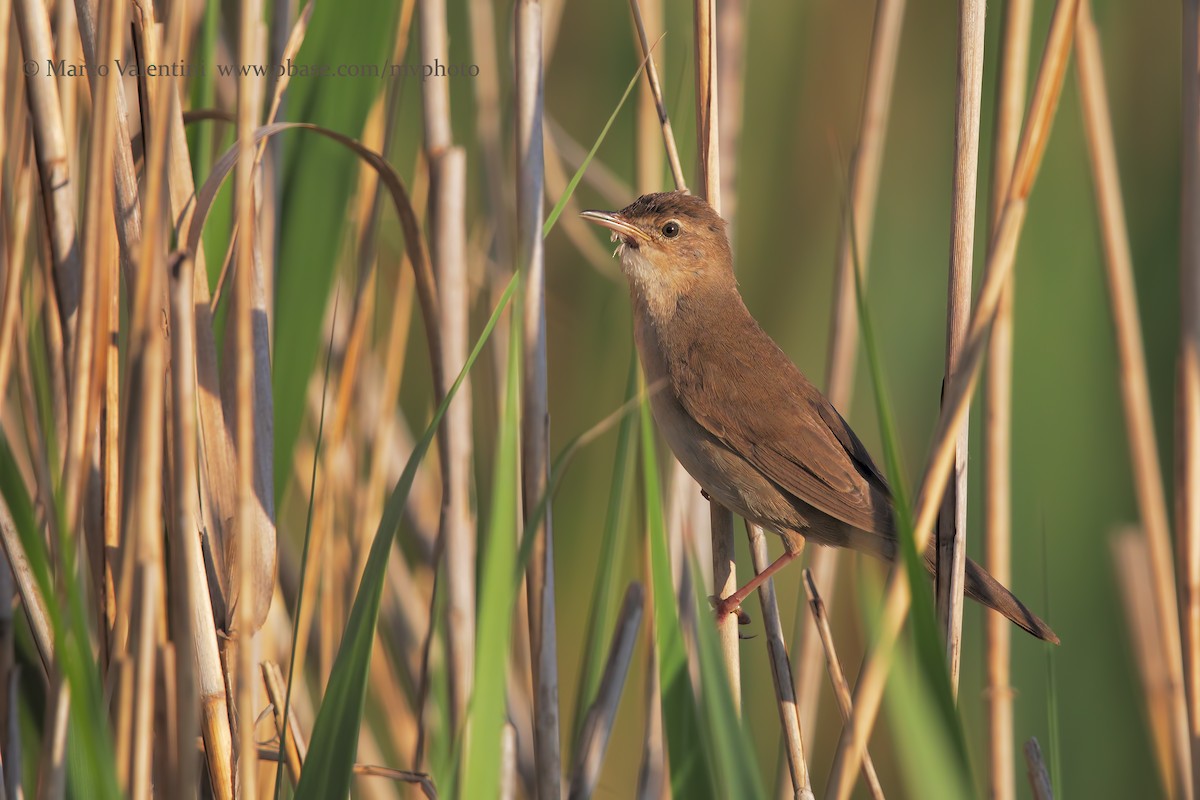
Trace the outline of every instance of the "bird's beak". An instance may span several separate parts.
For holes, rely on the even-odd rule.
[[[618,213],[593,210],[586,210],[581,212],[580,216],[586,219],[609,229],[620,236],[648,242],[651,238],[640,228],[632,224]]]

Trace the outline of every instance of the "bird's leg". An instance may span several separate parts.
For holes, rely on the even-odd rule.
[[[716,612],[719,619],[728,614],[738,612],[741,604],[749,595],[777,572],[799,556],[802,550],[798,548],[794,550],[788,549],[767,567],[734,593],[718,601],[716,605]]]

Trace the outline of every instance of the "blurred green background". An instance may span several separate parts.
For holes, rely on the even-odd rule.
[[[1141,797],[1157,783],[1108,543],[1115,529],[1137,519],[1117,386],[1116,359],[1073,68],[1032,198],[1016,265],[1013,474],[1014,591],[1045,615],[1064,641],[1053,653],[1061,738],[1051,743],[1047,712],[1048,662],[1044,647],[1018,631],[1012,636],[1017,736],[1061,749],[1061,784],[1068,796]],[[874,12],[872,2],[747,1],[744,117],[734,227],[739,280],[751,311],[816,384],[823,384],[839,214],[844,200],[844,162],[854,143]],[[870,262],[869,297],[900,430],[907,483],[918,481],[936,418],[944,361],[957,6],[913,0],[908,4]],[[1177,5],[1097,2],[1095,11],[1102,37],[1163,465],[1171,465],[1173,372],[1178,330],[1179,46]],[[621,404],[632,349],[627,287],[592,268],[558,225],[546,244],[551,412],[555,451]],[[546,113],[586,147],[595,139],[640,60],[625,1],[547,3],[547,28],[562,14],[546,65]],[[610,435],[579,454],[554,505],[563,729],[568,731],[616,438]],[[286,301],[311,292],[323,252],[336,253],[340,242],[307,218],[300,233],[300,205],[285,212],[277,339],[317,335],[311,315]],[[669,0],[657,59],[688,178],[695,181],[691,3]],[[741,649],[747,723],[764,776],[777,774],[778,720],[759,623]],[[327,48],[313,61],[364,63],[387,51],[390,28],[319,7],[304,48]],[[641,749],[643,661],[638,659],[630,676],[598,797],[631,796]],[[960,697],[978,783],[985,777],[981,616],[969,606]],[[342,82],[295,82],[290,117],[312,118],[356,136],[363,114],[346,110]],[[472,227],[487,210],[470,79],[451,81],[456,140],[468,148]],[[853,681],[864,640],[857,587],[844,579],[832,604],[838,646]],[[408,180],[421,139],[419,83],[404,89],[392,161]],[[635,139],[633,102],[623,109],[597,158],[633,186]],[[823,787],[840,727],[828,688],[823,688],[820,726],[805,732],[816,786]],[[989,7],[980,196],[987,198],[1000,2]],[[861,358],[854,403],[842,411],[872,451],[882,458],[869,377]],[[475,381],[480,487],[488,487],[495,409],[487,376]],[[970,551],[979,554],[981,453],[977,402],[972,415]],[[903,727],[888,724],[885,717],[872,749],[885,786],[901,797],[892,739]],[[427,402],[422,334],[415,319],[406,393],[417,403]],[[458,62],[473,61],[464,4],[450,3],[451,48]],[[787,632],[796,612],[801,570],[792,567],[777,582]],[[325,144],[288,144],[320,151],[320,181],[338,184],[340,156]],[[511,71],[502,65],[500,78],[508,158],[512,155]],[[501,63],[510,64],[511,4],[496,7]],[[1042,2],[1035,10],[1032,76],[1052,7]],[[576,195],[582,207],[610,206],[585,180]],[[986,201],[977,214],[976,277],[982,269]],[[628,579],[641,578],[640,547],[625,547]],[[395,222],[384,215],[384,249],[399,248]],[[747,576],[749,561],[739,523],[739,568]],[[491,304],[480,300],[474,316],[481,323]],[[344,23],[362,35],[333,36]],[[312,368],[277,361],[276,371]],[[860,574],[849,558],[842,576]]]

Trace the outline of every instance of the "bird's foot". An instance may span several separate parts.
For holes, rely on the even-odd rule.
[[[705,489],[701,488],[700,492],[703,498],[707,501],[711,502],[713,500],[709,494]]]
[[[731,614],[736,614],[739,625],[748,625],[751,621],[751,617],[741,608],[740,604],[731,597],[720,599],[714,596],[709,596],[709,601],[715,612],[716,619],[720,622],[727,616]]]

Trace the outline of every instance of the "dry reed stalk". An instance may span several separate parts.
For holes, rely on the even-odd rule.
[[[1183,3],[1182,38],[1182,118],[1181,257],[1180,278],[1181,300],[1181,337],[1177,371],[1175,432],[1179,444],[1176,457],[1175,488],[1177,525],[1176,540],[1184,583],[1183,604],[1187,647],[1187,683],[1192,743],[1200,742],[1200,179],[1197,175],[1200,165],[1200,2],[1189,0]],[[1157,581],[1162,581],[1170,563],[1170,544],[1159,532],[1148,527]],[[1182,788],[1184,797],[1200,795],[1198,763],[1192,763]],[[1174,631],[1167,631],[1167,659],[1175,659],[1177,641]],[[1161,613],[1167,611],[1165,594],[1169,584],[1159,584]],[[1162,613],[1161,619],[1166,625],[1175,617]],[[1178,753],[1177,764],[1182,766],[1186,754]]]
[[[136,268],[134,257],[141,240],[141,223],[138,196],[139,185],[132,151],[128,120],[129,112],[122,81],[117,81],[113,120],[105,120],[104,124],[115,123],[114,139],[110,145],[113,168],[112,178],[117,240],[119,244],[122,272],[129,287],[136,283]],[[99,40],[93,5],[87,0],[75,0],[74,4],[77,29],[85,61],[90,64],[114,62],[102,60],[108,53],[98,47]],[[108,82],[93,72],[89,72],[89,82],[94,104],[97,97],[108,90],[104,85]],[[159,311],[166,313],[167,303],[165,294],[158,298]],[[143,131],[150,127],[143,118]],[[143,90],[146,85],[144,76],[141,80]]]
[[[120,572],[121,595],[136,596],[129,634],[129,656],[132,660],[132,682],[120,700],[131,707],[128,788],[134,798],[148,798],[151,792],[154,744],[155,688],[158,683],[158,654],[166,628],[162,617],[166,582],[163,574],[162,515],[165,385],[167,355],[161,303],[165,290],[165,239],[160,230],[168,104],[159,101],[165,92],[161,85],[153,86],[155,97],[151,98],[146,126],[151,137],[147,163],[148,197],[154,199],[150,235],[142,239],[139,257],[143,268],[137,270],[130,313],[129,371],[123,455],[133,467],[125,474],[122,509],[122,561],[132,566]],[[94,310],[86,297],[89,271],[97,270],[86,251],[92,248],[109,249],[87,232],[92,223],[92,206],[106,207],[109,199],[116,119],[116,81],[104,81],[96,103],[99,133],[91,136],[89,164],[104,160],[106,173],[89,177],[85,234],[85,296],[81,309],[77,351],[85,346],[84,321]],[[103,25],[101,56],[107,64],[121,56],[126,23],[123,11],[109,6]],[[123,650],[119,639],[117,653]]]
[[[1099,38],[1088,0],[1081,0],[1076,33],[1080,95],[1103,246],[1105,269],[1119,360],[1118,374],[1135,485],[1142,526],[1154,552],[1156,542],[1165,561],[1156,571],[1156,582],[1163,569],[1171,574],[1170,525],[1156,439],[1130,246],[1122,197]],[[1190,766],[1192,741],[1200,735],[1200,548],[1193,552],[1186,537],[1180,541],[1182,592],[1179,601],[1182,611],[1183,659],[1172,658],[1172,650],[1165,650],[1168,685],[1173,695],[1171,729],[1177,780],[1186,788],[1195,780]],[[1172,625],[1176,644],[1169,643],[1170,632],[1161,642],[1178,652],[1178,619],[1161,614],[1163,603],[1175,608],[1172,595],[1161,591],[1159,623]],[[1190,498],[1181,496],[1181,524],[1185,519]],[[1195,786],[1184,790],[1185,796],[1194,796]]]
[[[674,136],[664,102],[655,60],[651,54],[650,45],[638,0],[630,0],[630,8],[635,24],[643,57],[646,61],[646,71],[647,81],[654,103],[662,133],[663,141],[676,190],[688,191],[680,161]],[[662,17],[661,5],[654,5],[653,21],[658,22]]]
[[[804,800],[812,800],[813,794],[810,775],[804,751],[793,676],[776,597],[773,579],[768,579],[757,589],[764,620],[765,638],[784,739],[785,748],[794,797]],[[759,574],[771,564],[765,533],[760,526],[747,522],[746,527],[754,571]]]
[[[854,270],[865,287],[884,148],[905,9],[905,0],[881,0],[877,3],[857,140],[848,167],[848,188],[847,211],[840,223],[826,379],[826,394],[835,407],[848,414],[852,399],[858,343],[858,316]],[[797,614],[795,638],[801,644],[797,660],[797,700],[800,711],[801,730],[815,731],[819,697],[822,651],[816,629],[808,615]],[[841,551],[837,548],[812,548],[809,565],[816,584],[832,594]]]
[[[242,800],[255,800],[257,785],[257,751],[254,734],[257,674],[257,648],[254,599],[262,575],[256,568],[254,532],[256,498],[254,385],[255,381],[254,335],[252,314],[255,226],[253,190],[255,167],[254,131],[260,111],[262,81],[246,73],[239,78],[237,97],[237,160],[234,192],[238,230],[235,283],[236,296],[231,320],[235,390],[236,471],[238,483],[234,551],[237,555],[231,574],[237,589],[231,597],[236,664],[237,761],[235,791]],[[241,5],[238,32],[238,64],[261,64],[262,36],[262,2],[251,2]]]
[[[1011,581],[1011,418],[1013,278],[1011,272],[1001,291],[986,359],[983,409],[984,421],[984,488],[983,497],[985,568],[1006,587]],[[1024,110],[1028,67],[1032,0],[1008,0],[1004,8],[993,154],[989,243],[993,226],[998,224],[1013,172]],[[989,792],[993,800],[1012,800],[1015,796],[1015,765],[1013,719],[1013,690],[1010,685],[1011,623],[997,612],[984,611]]]
[[[42,207],[49,235],[50,259],[40,259],[41,300],[44,307],[41,326],[47,354],[46,365],[50,377],[54,435],[59,447],[58,460],[64,456],[63,447],[67,440],[67,407],[68,389],[65,371],[77,309],[79,288],[79,255],[74,207],[75,193],[70,187],[69,160],[56,82],[27,75],[25,97],[31,120],[41,187]],[[44,6],[22,2],[15,7],[19,42],[26,60],[38,64],[54,53]],[[68,309],[71,324],[65,324]]]
[[[81,269],[75,216],[68,170],[69,157],[66,133],[64,129],[57,80],[34,74],[26,77],[26,96],[32,127],[53,264],[52,271],[59,317],[46,322],[51,326],[59,325],[68,357],[73,353],[73,340],[80,293]],[[55,59],[46,6],[33,0],[15,0],[14,9],[24,59],[43,66]]]
[[[1030,739],[1025,743],[1024,750],[1029,779],[1035,800],[1053,800],[1053,790],[1051,782],[1041,749],[1036,737]]]
[[[649,70],[654,69],[655,80],[657,84],[657,73],[653,57],[647,58],[644,48],[641,53],[646,60],[647,80],[640,83],[635,110],[635,184],[638,195],[661,190],[665,150],[658,140],[669,141],[674,145],[673,135],[662,128],[665,118],[665,113],[660,118],[660,109],[665,112],[661,100],[661,85],[656,91],[649,78]],[[645,34],[646,24],[637,0],[631,0],[630,7],[640,47],[647,41]],[[658,32],[662,27],[662,0],[653,0],[646,8],[650,28]],[[664,42],[660,39],[655,49],[659,57],[664,57]],[[619,200],[613,205],[618,205],[625,200]],[[677,179],[682,180],[681,171]]]
[[[571,779],[568,797],[577,800],[591,797],[598,784],[600,772],[623,691],[644,609],[645,593],[641,583],[632,583],[628,588],[616,620],[609,652],[595,698],[581,727],[574,763],[576,767]]]
[[[985,25],[985,4],[983,0],[959,0],[959,14],[953,181],[951,204],[951,240],[948,291],[946,363],[946,383],[957,368],[970,317],[975,217],[977,191]],[[952,691],[957,694],[961,653],[961,634],[965,579],[966,546],[968,426],[965,418],[958,435],[952,483],[947,489],[936,531],[937,553],[936,595],[938,619],[945,638]]]
[[[1173,716],[1176,712],[1168,668],[1160,657],[1163,650],[1161,626],[1158,621],[1153,587],[1153,575],[1147,539],[1137,527],[1116,531],[1110,542],[1114,566],[1132,652],[1138,670],[1147,721],[1159,774],[1167,798],[1179,797],[1174,754]]]
[[[447,392],[467,358],[470,297],[467,275],[466,229],[466,151],[454,146],[450,112],[449,81],[423,81],[422,86],[425,155],[430,169],[430,207],[431,255],[439,294],[442,334],[443,392]],[[439,537],[445,552],[447,604],[447,657],[452,731],[458,731],[465,721],[474,670],[476,554],[473,517],[470,505],[472,466],[472,426],[470,384],[465,382],[447,410],[439,439],[443,485]],[[427,65],[436,59],[450,61],[445,0],[421,0],[418,17],[422,59]]]
[[[947,385],[929,462],[917,498],[914,516],[914,535],[917,552],[921,552],[928,542],[954,458],[954,434],[963,422],[1003,283],[1013,263],[1028,196],[1042,158],[1067,65],[1079,0],[1060,0],[1056,5],[1021,141],[1009,193],[987,261],[986,276],[957,369]],[[877,716],[891,656],[908,611],[911,600],[906,571],[898,568],[889,576],[879,630],[874,647],[865,658],[856,687],[853,714],[843,730],[833,765],[826,796],[843,800],[848,797],[871,729]]]
[[[851,691],[834,644],[825,604],[817,588],[811,568],[805,570],[803,584],[812,613],[812,617],[823,651],[828,673],[843,719],[848,719],[852,711]],[[869,753],[864,751],[862,766],[864,780],[873,800],[884,800],[884,795]]]
[[[518,176],[518,268],[525,272],[525,282],[521,456],[523,507],[527,515],[535,509],[547,490],[549,474],[549,419],[547,393],[545,282],[543,242],[543,100],[542,5],[540,0],[518,0],[515,11],[516,109]],[[557,658],[554,591],[552,514],[549,505],[536,531],[526,574],[530,645],[534,692],[534,743],[536,755],[536,796],[556,799],[561,794]]]

